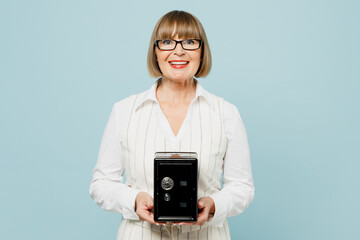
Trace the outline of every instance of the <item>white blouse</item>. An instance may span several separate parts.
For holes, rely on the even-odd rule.
[[[100,207],[106,210],[123,214],[124,218],[136,220],[139,219],[134,210],[135,200],[139,190],[129,186],[123,182],[125,167],[125,163],[122,150],[120,137],[128,119],[131,111],[129,104],[130,98],[127,98],[119,102],[115,103],[105,129],[102,140],[97,163],[94,169],[89,191],[91,196]],[[254,197],[254,186],[252,177],[250,157],[246,131],[239,113],[236,107],[228,102],[224,100],[223,111],[223,123],[226,137],[228,141],[225,156],[223,160],[223,188],[219,191],[209,195],[214,201],[215,205],[215,215],[208,222],[209,225],[216,226],[221,226],[227,217],[238,215],[248,207]],[[136,103],[136,108],[148,101],[154,102],[156,116],[162,132],[168,141],[175,146],[182,138],[189,128],[189,123],[191,118],[190,114],[193,108],[197,108],[199,103],[198,98],[203,97],[210,105],[216,103],[213,103],[209,93],[197,82],[196,95],[189,107],[187,115],[177,135],[175,136],[156,98],[156,82],[152,87],[141,95],[142,96]]]

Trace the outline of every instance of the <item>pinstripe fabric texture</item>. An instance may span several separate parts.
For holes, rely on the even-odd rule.
[[[164,132],[166,130],[159,122],[157,111],[161,111],[156,101],[145,101],[137,108],[135,108],[137,101],[142,98],[141,93],[130,97],[130,113],[128,121],[121,137],[122,147],[127,178],[127,185],[137,189],[148,193],[153,197],[153,188],[154,152],[172,151],[197,152],[199,164],[198,189],[198,198],[204,197],[221,190],[220,182],[222,171],[224,157],[227,145],[227,141],[222,117],[224,100],[212,94],[209,95],[212,98],[213,106],[203,97],[199,96],[196,100],[189,113],[189,121],[185,124],[189,124],[181,138],[174,142],[166,138]],[[190,239],[229,240],[230,237],[227,220],[222,227],[215,227],[205,224],[202,226],[182,226],[170,224],[163,226],[158,226],[145,222],[133,220],[123,219],[119,228],[117,239]]]
[[[121,222],[118,232],[117,240],[194,240],[230,240],[229,229],[227,222],[224,223],[223,227],[214,227],[208,226],[195,231],[187,232],[182,232],[181,229],[185,226],[182,226],[171,224],[160,226],[153,225],[147,222],[142,222],[133,220],[123,219]]]

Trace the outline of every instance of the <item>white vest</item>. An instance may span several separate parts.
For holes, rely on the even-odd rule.
[[[147,192],[153,197],[154,165],[154,156],[155,152],[177,151],[186,152],[196,152],[198,155],[198,198],[210,195],[221,190],[220,182],[223,168],[223,161],[227,146],[228,141],[225,135],[225,131],[223,121],[223,108],[224,100],[212,94],[209,94],[212,103],[212,107],[203,96],[199,96],[196,100],[197,104],[189,108],[190,120],[189,125],[179,141],[175,143],[166,138],[164,133],[164,127],[159,124],[158,118],[156,112],[156,101],[146,101],[136,108],[136,104],[142,97],[143,92],[139,94],[130,96],[130,113],[129,118],[126,124],[123,128],[121,139],[123,154],[125,164],[126,184],[141,191]]]

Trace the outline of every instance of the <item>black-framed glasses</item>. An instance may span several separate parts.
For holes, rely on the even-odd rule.
[[[180,44],[184,50],[196,50],[200,48],[202,44],[202,40],[196,39],[188,39],[177,41],[178,40],[168,39],[164,39],[160,40],[156,40],[155,42],[155,45],[161,50],[169,51],[175,49],[178,43],[180,43]]]

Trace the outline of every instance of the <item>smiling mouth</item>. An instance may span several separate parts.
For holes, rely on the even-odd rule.
[[[189,61],[169,61],[170,66],[176,69],[179,69],[187,67],[189,65]]]

